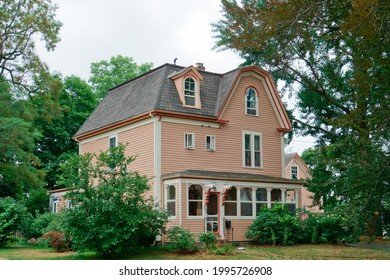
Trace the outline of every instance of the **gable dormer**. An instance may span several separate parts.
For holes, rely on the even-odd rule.
[[[199,109],[201,109],[200,88],[200,83],[203,79],[203,76],[199,73],[198,69],[193,66],[190,66],[176,73],[171,74],[170,77],[174,82],[177,90],[179,94],[180,99],[184,107]]]

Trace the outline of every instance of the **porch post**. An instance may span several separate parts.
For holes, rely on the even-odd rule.
[[[271,208],[271,194],[272,188],[270,187],[265,188],[267,189],[267,207],[270,208]]]

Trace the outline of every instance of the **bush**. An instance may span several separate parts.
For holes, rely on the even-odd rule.
[[[225,245],[220,248],[213,250],[213,253],[216,255],[234,255],[234,252],[235,248],[233,246],[229,245]]]
[[[63,223],[64,231],[70,238],[75,249],[80,250],[94,250],[97,255],[110,258],[120,257],[133,252],[139,252],[140,247],[150,246],[154,241],[157,235],[163,230],[167,220],[167,213],[156,208],[152,199],[145,199],[145,194],[149,189],[147,178],[135,172],[128,171],[128,167],[135,158],[124,156],[124,145],[119,146],[97,156],[88,154],[72,157],[62,165],[62,179],[61,184],[74,189],[66,195],[72,202],[75,207],[64,212]]]
[[[58,252],[64,252],[69,250],[68,242],[67,241],[65,237],[61,232],[55,231],[51,231],[47,233],[45,233],[42,237],[42,239],[47,241],[51,248],[53,248]]]
[[[209,249],[214,249],[216,248],[216,244],[217,238],[213,233],[209,232],[210,233],[200,233],[199,236],[199,240],[204,244],[206,249],[211,250]]]
[[[298,218],[290,213],[287,208],[278,204],[271,208],[262,208],[259,212],[253,224],[248,229],[246,236],[247,238],[252,240],[259,244],[269,244],[276,245],[280,244],[285,245],[291,245],[300,242],[302,234],[302,229],[300,226]]]
[[[186,230],[180,227],[173,227],[167,232],[168,236],[171,242],[170,244],[171,248],[182,254],[188,254],[197,252],[199,249],[197,245],[196,246],[196,241],[194,235],[188,230]]]
[[[0,198],[0,248],[5,246],[12,240],[11,236],[15,234],[19,230],[24,229],[22,228],[27,228],[32,218],[31,215],[29,215],[25,206],[19,203],[14,199],[10,197],[6,197],[4,198]]]

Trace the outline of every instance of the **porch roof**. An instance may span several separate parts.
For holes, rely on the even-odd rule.
[[[238,173],[234,172],[220,172],[216,171],[196,170],[187,170],[165,174],[160,177],[165,180],[181,178],[194,179],[222,180],[244,182],[242,181],[249,182],[278,183],[287,184],[302,185],[302,182],[300,180],[296,180],[284,178],[270,176],[259,174]]]

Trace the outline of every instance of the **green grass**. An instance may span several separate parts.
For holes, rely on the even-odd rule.
[[[390,250],[386,249],[371,249],[334,245],[296,245],[292,246],[247,246],[245,250],[235,250],[233,256],[224,256],[216,255],[203,251],[190,255],[181,255],[171,251],[163,247],[153,247],[146,249],[141,253],[136,255],[130,256],[126,259],[141,260],[390,260]],[[0,249],[0,259],[21,260],[81,260],[97,259],[93,252],[81,253],[70,252],[58,253],[52,249],[30,245],[13,245],[6,248]],[[390,244],[390,240],[389,242],[385,244]]]

